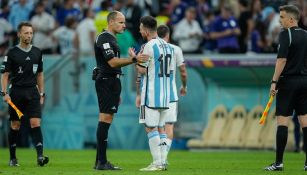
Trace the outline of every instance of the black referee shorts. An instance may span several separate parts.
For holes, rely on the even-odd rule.
[[[40,96],[39,92],[36,86],[30,87],[14,87],[14,86],[10,88],[10,92],[9,94],[11,98],[12,101],[21,112],[26,116],[30,118],[41,118],[42,112],[41,114]],[[19,120],[18,116],[15,110],[10,106],[9,105],[9,109],[10,119],[8,120],[15,121]]]
[[[100,77],[96,79],[95,83],[96,91],[98,99],[99,109],[100,113],[105,113],[110,114],[117,113],[120,99],[121,87],[121,83],[119,78],[114,77],[108,78],[104,78]]]
[[[277,87],[278,91],[276,99],[276,116],[292,116],[294,109],[297,114],[298,115],[302,115],[307,114],[307,77],[301,76],[289,76],[287,77],[281,77],[278,82]]]

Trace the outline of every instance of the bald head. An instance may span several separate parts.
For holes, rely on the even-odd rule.
[[[115,20],[117,17],[118,16],[124,16],[121,12],[117,11],[112,11],[108,14],[107,19],[108,24],[111,20]]]
[[[125,17],[121,12],[117,11],[113,11],[109,13],[107,17],[108,26],[108,30],[111,32],[115,34],[119,33],[123,33],[126,27],[125,22]]]

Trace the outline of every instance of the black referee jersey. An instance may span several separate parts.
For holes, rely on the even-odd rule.
[[[281,74],[281,76],[307,76],[307,32],[304,30],[298,27],[292,27],[282,31],[279,36],[279,44],[277,58],[286,58],[287,60],[286,64]]]
[[[103,74],[106,75],[110,75],[121,74],[121,68],[112,68],[108,63],[109,60],[115,57],[121,58],[120,57],[120,49],[117,42],[116,38],[114,35],[107,31],[103,31],[100,35],[97,36],[94,46],[95,51],[95,55],[97,66],[100,70],[102,75]]]
[[[43,71],[43,64],[42,53],[40,49],[36,47],[31,45],[29,49],[24,49],[18,46],[16,46],[10,49],[7,54],[4,58],[3,63],[1,67],[1,71],[2,73],[7,72],[11,73],[10,74],[10,83],[14,86],[27,87],[36,86],[37,84],[37,75],[38,73]]]

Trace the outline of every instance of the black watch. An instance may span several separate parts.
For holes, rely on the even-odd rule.
[[[276,84],[279,82],[277,81],[271,80],[271,84],[275,83]]]
[[[136,63],[137,62],[137,58],[135,57],[132,58],[133,63]]]
[[[1,96],[4,96],[9,93],[1,91]]]

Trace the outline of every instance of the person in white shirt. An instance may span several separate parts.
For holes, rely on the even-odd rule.
[[[94,12],[90,9],[85,9],[84,12],[85,18],[81,21],[77,27],[77,33],[79,38],[80,54],[85,55],[94,55],[94,51],[93,44],[95,40],[96,34],[96,28],[94,22]]]
[[[161,158],[165,159],[166,167],[168,163],[166,160],[167,160],[167,156],[170,150],[173,138],[174,123],[178,122],[177,121],[178,101],[179,99],[177,94],[176,77],[176,71],[177,67],[179,68],[181,81],[180,95],[185,96],[187,92],[187,74],[186,67],[185,67],[183,54],[181,48],[173,44],[169,44],[172,49],[174,54],[173,61],[174,63],[172,68],[170,68],[171,72],[170,77],[171,82],[170,101],[169,107],[165,120],[165,127],[163,128],[159,128],[160,138],[160,140],[165,139],[166,144],[167,148],[167,152],[161,152],[166,154],[161,156],[163,157]],[[170,32],[169,28],[165,25],[160,25],[157,29],[158,36],[167,42],[169,42],[170,38],[170,36],[169,38]]]
[[[173,53],[172,49],[168,43],[162,39],[157,37],[157,20],[151,16],[145,16],[140,19],[140,32],[142,36],[147,42],[141,52],[143,54],[149,55],[150,59],[144,64],[138,64],[137,67],[138,72],[142,74],[141,81],[140,110],[139,123],[145,124],[145,129],[147,133],[150,151],[153,159],[153,162],[147,167],[140,169],[140,171],[156,171],[165,170],[164,163],[165,165],[165,159],[161,156],[166,154],[166,144],[164,139],[161,139],[158,131],[158,127],[164,127],[165,122],[164,120],[170,102],[171,80],[170,82],[171,73],[171,69],[173,65]]]
[[[11,24],[6,20],[4,18],[0,18],[0,27],[1,25],[0,30],[0,56],[4,54],[5,50],[7,49],[9,44],[8,37],[6,37],[6,34],[12,32],[13,29]]]
[[[54,39],[55,40],[57,41],[60,47],[60,53],[63,55],[70,53],[76,53],[79,47],[78,48],[79,41],[78,36],[75,30],[77,23],[77,22],[74,17],[67,17],[65,20],[65,25],[58,28],[54,31],[52,35]]]
[[[178,42],[179,47],[180,46],[184,53],[200,53],[200,43],[202,42],[203,36],[203,32],[201,28],[199,23],[195,20],[196,16],[196,11],[194,7],[190,7],[186,10],[185,14],[185,18],[184,18],[176,25],[175,26],[173,35],[173,39]]]
[[[33,45],[34,45],[41,49],[43,53],[48,54],[52,54],[54,49],[54,43],[51,36],[52,31],[55,27],[55,20],[52,15],[48,14],[50,13],[45,12],[45,6],[43,2],[38,2],[35,9],[36,15],[34,15],[31,19],[31,24],[32,24],[35,31],[33,41]]]

